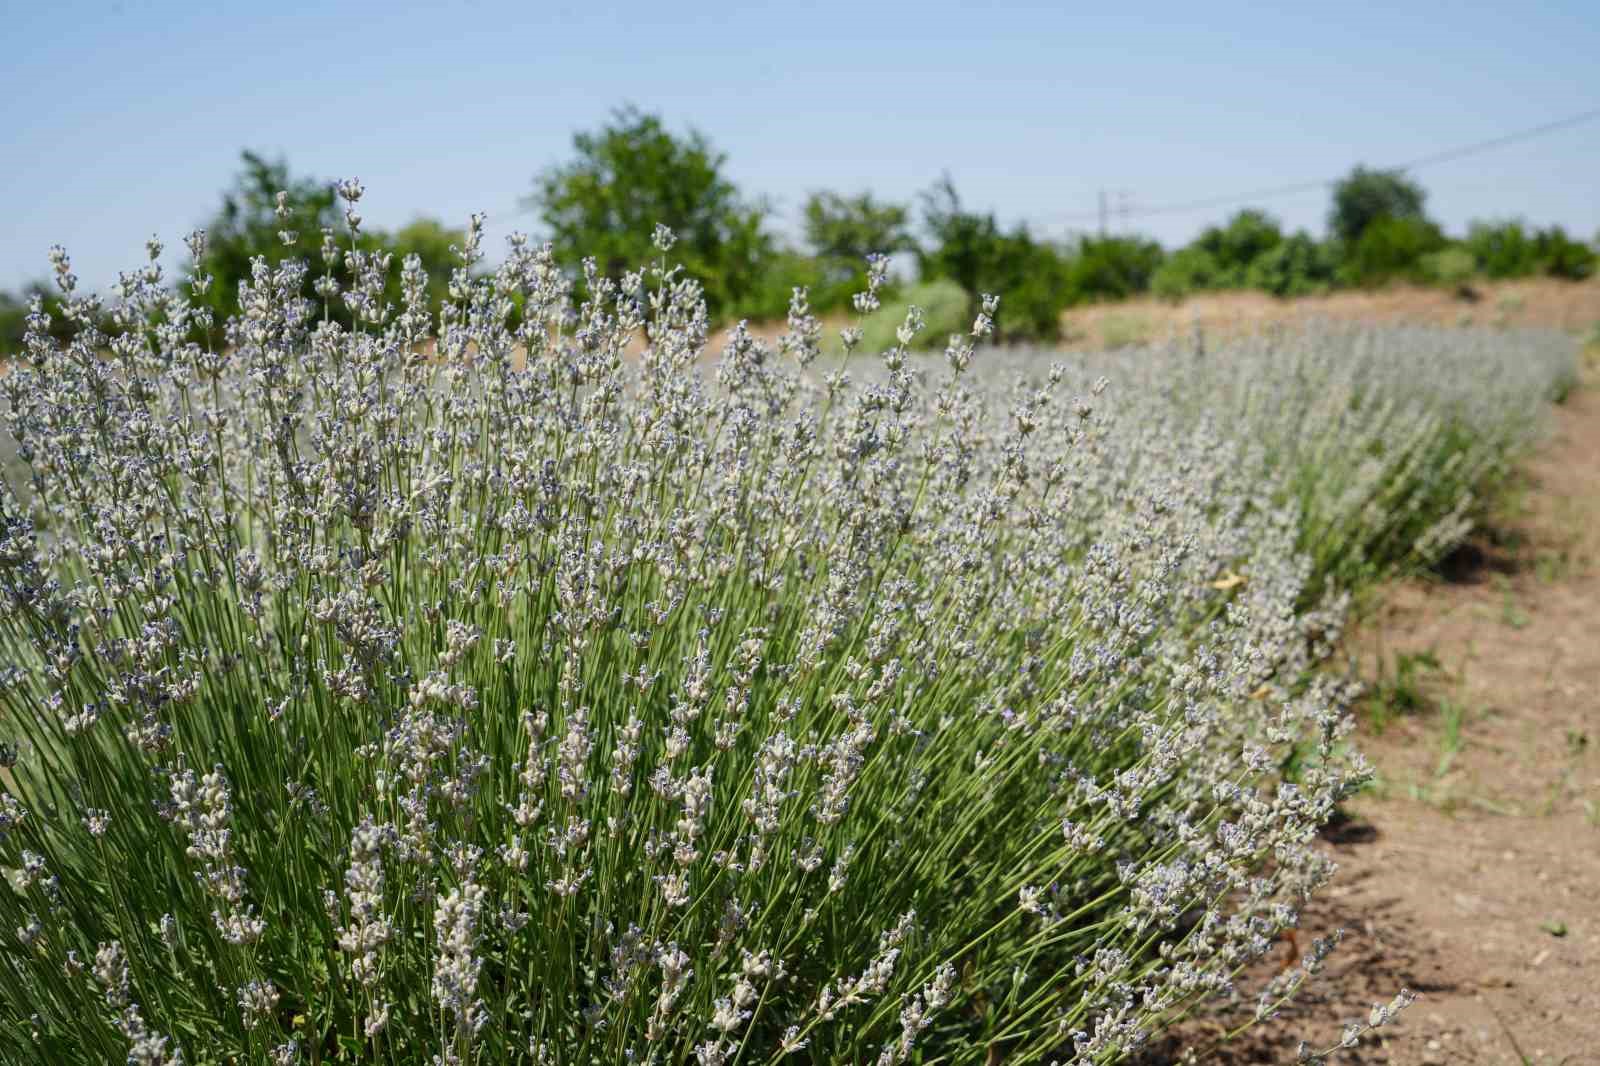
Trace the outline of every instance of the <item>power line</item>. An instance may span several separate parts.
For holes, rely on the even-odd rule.
[[[1259,188],[1253,190],[1147,207],[1130,206],[1128,190],[1119,190],[1117,212],[1125,228],[1128,219],[1205,210],[1333,188],[1341,178],[1313,180]],[[1583,112],[1502,135],[1421,156],[1400,164],[1379,169],[1405,172],[1482,153],[1590,122],[1600,117],[1600,108],[1593,108]],[[1107,191],[1101,190],[1099,207],[1096,211],[1055,213],[1036,220],[1046,224],[1056,224],[1079,221],[1098,222],[1101,233],[1105,232],[1110,212]],[[487,214],[486,222],[503,224],[515,217],[529,215],[534,211],[525,201]]]
[[[1578,114],[1512,133],[1418,158],[1394,168],[1403,171],[1447,161],[1534,138],[1544,134],[1582,124],[1600,117],[1600,107]]]
[[[1582,124],[1600,118],[1600,107],[1584,112],[1503,135],[1425,155],[1400,164],[1382,169],[1404,172],[1481,153]],[[1196,211],[1332,188],[1341,179],[1321,179],[1261,188],[1250,191],[1128,210],[1124,216],[1140,217]],[[1101,212],[1073,212],[1049,215],[1044,221],[1054,223],[1095,220]]]

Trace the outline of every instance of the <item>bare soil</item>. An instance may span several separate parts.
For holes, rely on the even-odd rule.
[[[1396,285],[1370,291],[1337,291],[1324,296],[1284,300],[1253,291],[1200,293],[1175,304],[1150,298],[1072,308],[1062,315],[1064,343],[1072,347],[1102,348],[1157,341],[1187,335],[1199,327],[1207,336],[1224,337],[1254,332],[1270,325],[1293,326],[1315,320],[1369,323],[1409,322],[1462,327],[1542,326],[1582,332],[1600,325],[1600,278],[1577,283],[1548,278],[1476,283],[1460,293],[1446,288]]]
[[[1236,1024],[1248,1015],[1194,1020],[1165,1051],[1174,1056],[1182,1043],[1202,1050],[1199,1061],[1228,1063],[1293,1062],[1301,1038],[1320,1049],[1336,1044],[1342,1027],[1406,986],[1421,996],[1401,1017],[1334,1061],[1379,1064],[1600,1064],[1600,380],[1593,348],[1585,385],[1554,409],[1552,435],[1524,464],[1518,487],[1484,534],[1452,557],[1437,578],[1404,582],[1382,591],[1346,643],[1351,666],[1370,686],[1358,742],[1377,768],[1376,785],[1349,805],[1350,819],[1329,831],[1324,845],[1341,866],[1332,887],[1308,908],[1297,946],[1341,927],[1346,937],[1323,973],[1289,1010],[1222,1047],[1211,1046],[1222,1022]],[[1292,949],[1285,943],[1261,974],[1288,963]]]
[[[1283,300],[1254,290],[1199,293],[1176,303],[1149,297],[1069,308],[1062,315],[1062,345],[1069,349],[1103,350],[1190,336],[1198,328],[1208,337],[1220,340],[1278,326],[1292,328],[1316,321],[1375,324],[1408,322],[1453,327],[1537,326],[1586,333],[1600,326],[1600,279],[1600,275],[1580,283],[1548,278],[1474,282],[1466,291],[1398,284],[1374,290],[1341,290],[1321,296]],[[750,324],[752,333],[772,341],[787,329],[782,320]],[[824,319],[829,335],[854,320],[851,314],[833,314]],[[725,332],[713,347],[720,348]]]

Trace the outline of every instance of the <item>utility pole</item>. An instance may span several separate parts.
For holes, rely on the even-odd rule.
[[[1099,236],[1103,239],[1106,235],[1108,214],[1108,199],[1106,190],[1102,188],[1098,195]]]

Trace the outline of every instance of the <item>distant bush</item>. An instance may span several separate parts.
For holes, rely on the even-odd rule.
[[[1254,209],[1237,211],[1224,226],[1209,226],[1191,245],[1208,252],[1220,272],[1219,285],[1227,287],[1236,287],[1246,284],[1248,270],[1258,259],[1282,243],[1284,237],[1278,222],[1267,213]]]
[[[1172,300],[1180,299],[1192,292],[1212,289],[1261,288],[1263,280],[1287,287],[1291,283],[1274,276],[1285,268],[1281,264],[1258,274],[1257,265],[1283,247],[1285,238],[1277,221],[1265,212],[1253,209],[1238,211],[1225,225],[1207,227],[1192,243],[1167,257],[1152,278],[1151,289],[1159,297]]]
[[[1121,296],[1143,288],[1121,288],[1118,272],[1130,269],[1115,255],[1107,252],[1086,268],[1081,247],[1073,254],[1048,241],[1036,240],[1024,225],[1003,231],[992,214],[967,211],[947,176],[924,196],[924,220],[928,238],[917,251],[922,280],[949,279],[967,294],[966,322],[969,326],[978,314],[981,294],[989,291],[1003,296],[994,323],[998,338],[1008,341],[1030,340],[1049,341],[1059,337],[1060,314],[1068,304],[1083,299],[1084,286],[1116,286]]]
[[[1501,221],[1480,221],[1471,223],[1463,245],[1474,258],[1476,269],[1491,279],[1517,278],[1532,274],[1538,269],[1533,241],[1522,222],[1514,220]]]
[[[1437,251],[1424,255],[1420,262],[1421,273],[1427,281],[1441,285],[1461,289],[1476,275],[1476,264],[1473,255],[1459,244],[1451,244]]]
[[[1225,287],[1223,271],[1212,254],[1203,248],[1191,244],[1168,255],[1151,277],[1151,292],[1163,300],[1177,301],[1197,292]]]
[[[1073,251],[1067,278],[1070,304],[1094,300],[1121,299],[1148,291],[1152,280],[1166,255],[1158,242],[1147,238],[1132,236],[1082,237]]]
[[[0,291],[0,354],[11,355],[22,351],[30,302],[36,296],[41,299],[45,312],[51,316],[50,335],[59,339],[70,336],[73,331],[71,325],[61,316],[59,296],[53,286],[45,282],[32,282],[16,293]]]
[[[1536,256],[1542,273],[1567,280],[1583,280],[1593,275],[1597,264],[1597,254],[1594,248],[1569,237],[1561,227],[1557,226],[1538,232],[1535,237]]]
[[[1535,230],[1519,220],[1473,222],[1463,245],[1475,260],[1476,268],[1489,278],[1502,279],[1544,275],[1572,280],[1582,280],[1592,275],[1596,264],[1596,253],[1591,247],[1573,239],[1559,226]]]
[[[373,242],[379,249],[393,254],[396,262],[401,264],[409,255],[416,255],[424,275],[430,314],[438,315],[446,298],[452,274],[459,262],[451,247],[460,248],[465,244],[465,231],[448,226],[434,219],[424,217],[415,219],[390,235],[377,234]],[[392,277],[385,291],[385,300],[396,307],[402,303],[403,295],[398,279]]]
[[[1341,279],[1350,285],[1369,286],[1400,279],[1425,280],[1423,258],[1443,248],[1447,241],[1438,226],[1419,218],[1382,217],[1370,222],[1354,243],[1345,245],[1340,270]]]
[[[986,291],[999,292],[1005,256],[1010,249],[1006,238],[993,214],[967,210],[950,178],[947,174],[924,194],[922,212],[927,239],[917,252],[919,272],[923,280],[948,279],[958,284],[967,295],[971,316],[978,313],[981,294]]]
[[[1288,237],[1265,252],[1252,263],[1246,275],[1246,285],[1283,298],[1291,298],[1319,294],[1327,291],[1336,283],[1338,266],[1335,252],[1328,244],[1317,241],[1301,230]]]
[[[203,258],[191,263],[190,278],[202,270],[212,281],[199,298],[219,323],[239,313],[239,284],[251,278],[252,260],[260,256],[272,267],[287,259],[307,256],[307,250],[316,248],[325,231],[346,230],[339,214],[332,182],[292,176],[287,163],[248,150],[241,153],[241,168],[232,187],[222,193],[222,204],[205,225],[206,243]],[[307,271],[299,286],[302,297],[314,298],[314,275]],[[277,196],[285,193],[281,207]]]
[[[848,306],[851,295],[862,287],[853,279],[842,279],[825,269],[820,259],[781,245],[773,251],[760,272],[752,278],[737,303],[724,309],[723,320],[777,321],[783,319],[789,307],[794,287],[805,287],[808,291],[810,305],[815,312],[824,313]]]
[[[950,279],[936,279],[903,287],[899,293],[884,302],[880,311],[867,318],[862,325],[863,334],[859,349],[863,353],[875,355],[891,348],[897,343],[896,331],[905,320],[913,304],[923,312],[925,325],[914,340],[913,347],[924,350],[943,348],[952,334],[963,334],[970,330],[973,321],[967,317],[968,305],[966,291]]]

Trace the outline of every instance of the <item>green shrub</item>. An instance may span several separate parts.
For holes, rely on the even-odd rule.
[[[403,263],[407,257],[416,255],[424,278],[430,313],[437,317],[446,298],[457,258],[452,249],[461,247],[465,240],[465,231],[447,226],[432,218],[417,218],[403,226],[391,235],[375,234],[372,248],[393,254],[397,263]],[[403,295],[397,277],[385,290],[385,300],[397,307],[402,303]]]
[[[1280,297],[1289,298],[1320,294],[1327,291],[1335,282],[1337,275],[1336,257],[1332,248],[1301,231],[1280,242],[1253,261],[1245,279],[1248,286]]]
[[[1477,273],[1477,264],[1471,252],[1459,244],[1453,244],[1434,252],[1425,254],[1420,261],[1421,274],[1431,283],[1458,288],[1467,284]]]
[[[917,253],[922,280],[948,279],[957,283],[967,295],[967,326],[977,317],[983,292],[997,293],[1003,298],[993,320],[998,336],[1005,341],[1031,340],[1052,341],[1059,336],[1061,310],[1081,297],[1084,280],[1081,250],[1071,255],[1050,242],[1035,240],[1023,224],[1004,232],[992,215],[965,210],[948,176],[924,196],[924,220],[929,236]],[[1108,279],[1121,265],[1113,254],[1107,257]],[[1089,284],[1098,284],[1097,276],[1089,278]]]
[[[1194,244],[1168,255],[1151,277],[1151,292],[1161,299],[1176,302],[1195,292],[1224,287],[1225,274],[1210,252]]]
[[[1060,336],[1062,312],[1072,299],[1072,262],[1062,249],[1051,243],[1034,241],[1022,230],[1009,241],[1005,269],[995,290],[1001,297],[1001,305],[995,316],[997,335],[1002,341],[1055,342]]]
[[[863,287],[858,279],[827,269],[821,259],[781,246],[765,261],[760,272],[753,278],[738,302],[725,309],[726,318],[735,320],[770,321],[781,320],[786,314],[795,286],[808,289],[810,306],[818,313],[824,313],[848,306],[852,295]]]
[[[1534,239],[1535,252],[1541,272],[1550,276],[1575,281],[1585,280],[1594,274],[1598,255],[1594,248],[1570,238],[1560,226],[1538,231]]]
[[[1536,230],[1517,220],[1494,222],[1473,222],[1464,244],[1474,257],[1478,269],[1488,277],[1499,279],[1544,275],[1571,280],[1582,280],[1592,275],[1597,260],[1594,249],[1568,236],[1561,226]]]
[[[1260,210],[1247,209],[1237,212],[1223,227],[1209,226],[1192,244],[1210,255],[1219,272],[1218,287],[1240,287],[1244,285],[1250,268],[1258,259],[1278,246],[1284,239],[1280,226],[1274,218]]]
[[[1068,303],[1073,304],[1099,300],[1122,299],[1148,291],[1165,254],[1159,243],[1147,238],[1118,236],[1086,237],[1080,239],[1072,251],[1067,271]]]
[[[1472,222],[1463,244],[1474,258],[1477,270],[1493,280],[1529,276],[1537,271],[1538,265],[1534,244],[1521,222],[1513,220],[1497,222]]]
[[[64,339],[73,333],[72,325],[62,316],[59,294],[48,282],[32,282],[17,293],[0,291],[0,355],[13,355],[22,352],[30,303],[36,297],[42,301],[44,312],[51,316],[50,334],[58,339]]]
[[[1347,247],[1340,265],[1340,276],[1347,284],[1369,286],[1400,279],[1424,280],[1423,258],[1443,248],[1446,242],[1440,228],[1428,221],[1412,218],[1383,217],[1372,221],[1353,245]]]
[[[252,261],[260,257],[271,267],[291,258],[304,258],[319,245],[325,231],[348,234],[337,207],[333,183],[292,175],[285,160],[270,161],[262,155],[248,150],[241,153],[241,168],[232,187],[223,192],[221,206],[205,225],[206,253],[202,261],[191,264],[191,279],[198,268],[212,279],[200,297],[216,322],[222,322],[239,313],[239,285],[252,279]],[[301,295],[310,300],[314,295],[314,275],[307,273],[301,285]],[[337,302],[327,309],[347,323],[351,321]],[[279,193],[286,194],[280,211]]]
[[[916,339],[916,347],[923,349],[942,349],[952,334],[964,334],[972,327],[972,320],[968,317],[969,305],[966,292],[961,286],[948,279],[936,279],[905,286],[885,301],[881,310],[865,320],[860,351],[865,354],[876,355],[891,348],[897,343],[896,332],[914,304],[921,309],[925,317],[925,326]]]

